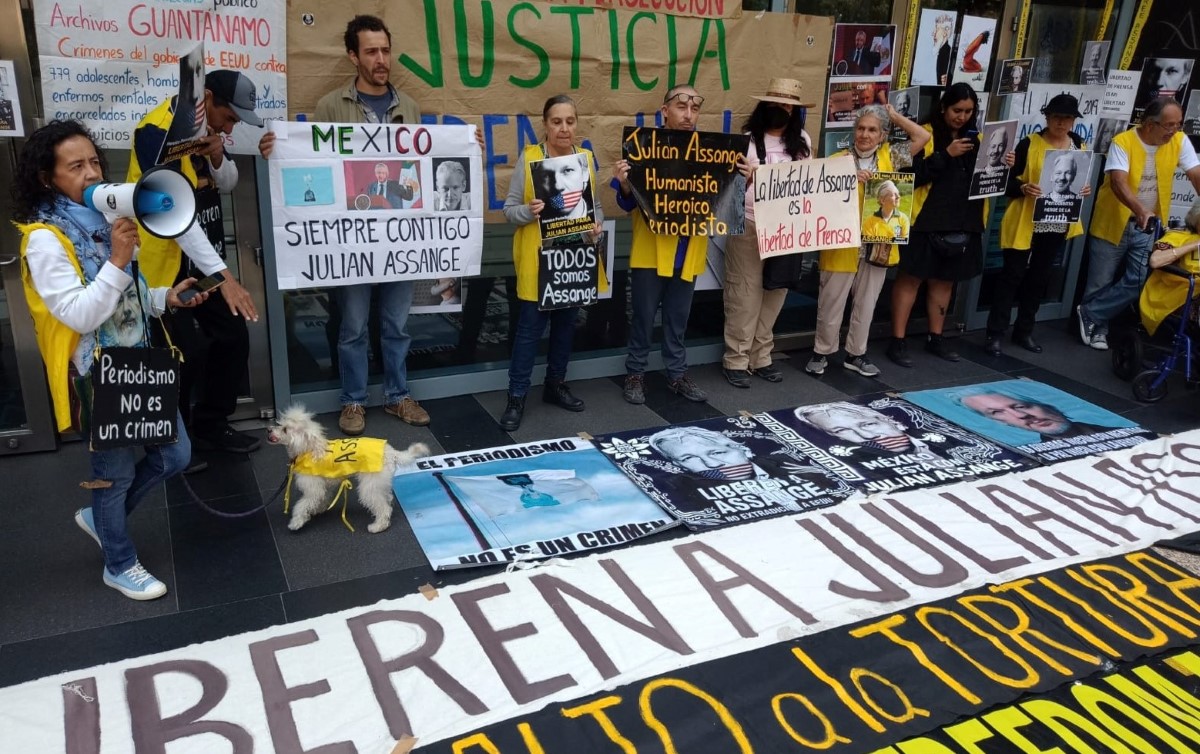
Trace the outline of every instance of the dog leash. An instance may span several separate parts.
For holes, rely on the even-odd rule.
[[[180,473],[179,477],[185,489],[193,502],[202,509],[215,516],[228,519],[239,519],[248,517],[263,511],[284,493],[285,489],[289,488],[292,476],[292,465],[289,463],[289,471],[287,476],[273,494],[261,505],[249,510],[236,513],[227,512],[218,510],[205,503],[194,491],[187,480],[187,476]]]
[[[239,519],[251,516],[265,510],[282,494],[284,498],[284,515],[288,514],[290,506],[290,492],[294,469],[294,462],[288,465],[288,474],[270,498],[261,505],[249,510],[236,513],[225,512],[216,509],[205,503],[194,491],[189,484],[185,475],[179,476],[188,494],[194,503],[207,512],[218,517],[229,519]],[[330,510],[335,507],[340,500],[342,504],[341,518],[344,525],[353,533],[355,529],[350,523],[347,515],[348,491],[353,486],[350,480],[346,479],[341,482],[333,500],[325,510]]]

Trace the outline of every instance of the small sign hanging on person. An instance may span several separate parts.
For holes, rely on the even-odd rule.
[[[603,234],[598,241],[592,242],[566,243],[564,239],[543,245],[538,254],[538,308],[543,311],[589,305],[599,299],[600,279],[600,255],[606,244]]]
[[[113,347],[100,349],[91,371],[92,399],[90,438],[91,449],[96,451],[125,447],[177,442],[179,363],[168,348]]]
[[[857,169],[853,157],[846,155],[840,157],[761,165],[753,173],[754,210],[760,257],[764,259],[785,254],[859,246],[861,241],[861,219],[859,214]]]
[[[719,236],[738,235],[743,232],[745,183],[738,170],[738,159],[746,153],[749,143],[749,135],[660,128],[626,127],[623,134],[622,157],[630,163],[629,177],[634,197],[652,232],[664,235],[691,236]]]

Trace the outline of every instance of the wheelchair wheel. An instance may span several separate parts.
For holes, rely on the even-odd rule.
[[[1151,369],[1140,372],[1134,379],[1132,383],[1132,390],[1134,397],[1139,401],[1152,403],[1160,400],[1167,395],[1167,388],[1165,380],[1157,388],[1153,385],[1160,375],[1160,370]]]
[[[1112,370],[1118,378],[1128,381],[1137,375],[1143,368],[1144,349],[1137,332],[1125,330],[1119,335],[1115,343],[1110,341],[1110,349]]]

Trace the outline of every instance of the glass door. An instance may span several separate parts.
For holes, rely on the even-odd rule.
[[[18,249],[15,232],[6,232],[0,247],[0,455],[50,450],[56,447],[49,399],[41,358],[34,337],[32,321],[28,312],[20,279]]]
[[[1026,26],[1022,56],[1036,59],[1030,76],[1033,83],[1079,82],[1081,73],[1085,43],[1101,37],[1112,42],[1117,30],[1122,3],[1103,0],[1031,0]],[[959,293],[964,297],[966,327],[970,329],[984,328],[990,309],[996,282],[1003,265],[1003,256],[999,242],[999,230],[1006,203],[1004,196],[992,200],[988,237],[985,244],[985,262],[983,275],[970,281]],[[1037,316],[1039,320],[1062,319],[1071,313],[1087,237],[1077,237],[1066,244],[1051,268],[1045,294]],[[1121,47],[1115,44],[1110,47],[1106,69],[1116,68]],[[1099,158],[1093,166],[1092,187],[1098,186],[1101,167]],[[1083,213],[1085,228],[1091,212],[1091,198],[1084,202]],[[1004,119],[1004,111],[995,112],[996,119]],[[1015,51],[1017,42],[1015,38],[1011,49]]]

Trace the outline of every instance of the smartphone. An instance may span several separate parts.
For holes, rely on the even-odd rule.
[[[186,303],[202,292],[210,292],[216,289],[226,282],[226,278],[222,272],[219,271],[215,273],[199,280],[190,288],[184,290],[177,295],[180,301]]]
[[[964,138],[973,139],[977,137],[979,132],[975,129],[968,129],[965,133]]]

